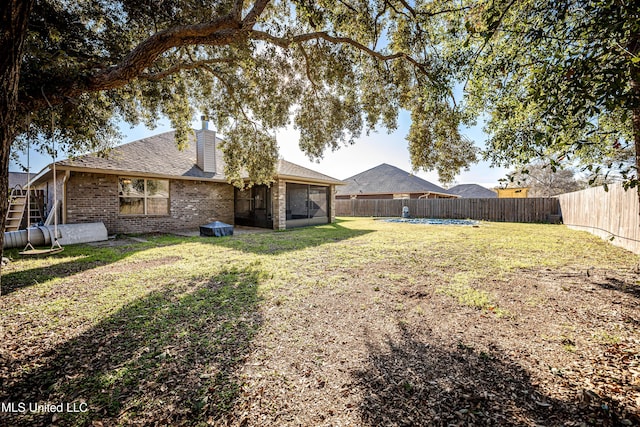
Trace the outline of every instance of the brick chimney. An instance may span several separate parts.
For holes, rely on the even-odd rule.
[[[202,129],[197,131],[196,132],[197,158],[197,166],[205,172],[216,172],[215,156],[216,146],[216,132],[208,130],[208,120],[206,116],[201,116],[202,122]]]

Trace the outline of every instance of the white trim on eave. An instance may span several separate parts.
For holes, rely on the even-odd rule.
[[[109,175],[126,176],[148,178],[152,178],[176,180],[199,181],[203,181],[219,183],[227,183],[226,179],[218,178],[196,177],[189,176],[171,175],[156,173],[152,173],[137,171],[123,170],[101,169],[74,167],[57,165],[56,170],[63,171],[100,174]],[[42,179],[50,170],[49,165],[38,175],[38,179]]]
[[[89,173],[123,176],[177,180],[194,181],[198,181],[230,184],[225,178],[212,178],[162,174],[158,173],[152,173],[137,171],[102,169],[77,167],[62,165],[57,165],[56,168],[59,171]],[[317,179],[287,175],[277,175],[274,182],[278,180],[283,180],[289,182],[295,182],[309,184],[340,185],[345,185],[343,181]],[[48,165],[31,180],[32,185],[36,184],[40,181],[44,181],[48,174],[52,172],[50,165]]]
[[[50,165],[47,165],[39,172],[33,177],[31,179],[26,185],[31,186],[35,185],[50,172],[52,172]]]
[[[346,183],[341,181],[333,180],[314,179],[312,178],[302,177],[287,175],[277,175],[276,179],[294,183],[313,184],[338,185],[346,185]]]

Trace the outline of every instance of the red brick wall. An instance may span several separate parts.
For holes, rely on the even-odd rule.
[[[83,173],[74,172],[66,184],[66,203],[67,223],[103,222],[109,233],[128,233],[161,232],[184,229],[196,229],[201,225],[217,220],[233,225],[234,211],[234,195],[233,188],[230,184],[196,181],[170,180],[170,212],[167,216],[119,215],[118,177],[114,175]]]

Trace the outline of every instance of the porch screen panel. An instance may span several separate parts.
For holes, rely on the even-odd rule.
[[[287,183],[286,189],[287,199],[286,213],[287,227],[295,227],[329,223],[329,200],[330,188],[327,186]]]
[[[236,188],[235,191],[235,216],[242,218],[251,218],[252,205],[253,201],[251,193],[251,189],[247,189],[243,190]]]
[[[287,193],[287,219],[308,219],[308,185],[288,183],[286,191]]]
[[[255,227],[273,228],[272,207],[272,200],[271,191],[269,187],[265,185],[256,185],[248,189],[241,190],[236,188],[234,200],[235,200],[234,217],[236,224]]]
[[[309,189],[309,218],[328,217],[328,187],[322,186],[310,186]]]

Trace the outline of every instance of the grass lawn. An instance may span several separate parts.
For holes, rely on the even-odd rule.
[[[484,223],[478,227],[393,224],[367,219],[343,219],[335,224],[288,231],[217,238],[192,238],[163,235],[142,236],[147,242],[121,238],[107,244],[68,246],[62,254],[40,259],[20,259],[15,250],[6,252],[15,260],[3,269],[0,304],[0,425],[229,425],[248,426],[281,425],[640,425],[640,297],[638,257],[593,236],[557,225]],[[50,406],[62,404],[77,412],[54,413]]]

